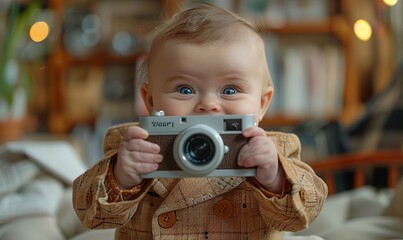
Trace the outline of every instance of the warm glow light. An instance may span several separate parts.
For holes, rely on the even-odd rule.
[[[393,6],[397,4],[398,0],[383,0],[384,3],[389,6]]]
[[[372,33],[372,29],[370,25],[366,20],[360,19],[354,23],[354,32],[357,37],[358,38],[363,41],[368,41],[371,37]]]
[[[46,39],[49,33],[49,27],[47,23],[42,21],[34,23],[31,27],[29,33],[31,38],[34,42],[40,42]]]

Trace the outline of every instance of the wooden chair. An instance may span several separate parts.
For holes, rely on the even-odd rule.
[[[379,167],[383,167],[387,169],[387,188],[393,188],[396,186],[399,179],[402,175],[403,163],[403,151],[379,151],[377,152],[349,153],[330,157],[320,161],[310,162],[309,164],[320,177],[322,177],[328,186],[329,195],[337,192],[335,177],[337,173],[351,171],[353,175],[353,188],[361,187],[367,183],[367,175],[366,173],[368,169]]]

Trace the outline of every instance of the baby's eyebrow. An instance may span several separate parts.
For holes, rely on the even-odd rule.
[[[220,79],[223,81],[234,83],[242,83],[247,82],[247,78],[246,78],[239,74],[229,74],[231,75],[226,75],[219,78]]]
[[[195,78],[190,75],[186,74],[179,74],[168,78],[166,81],[166,82],[181,81],[179,80],[191,81]]]

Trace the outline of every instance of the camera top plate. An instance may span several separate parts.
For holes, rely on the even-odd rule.
[[[169,135],[176,135],[180,132],[187,128],[198,124],[202,124],[207,125],[211,127],[216,130],[220,134],[237,134],[241,133],[245,129],[257,125],[253,114],[239,115],[201,115],[179,116],[164,116],[163,112],[160,111],[150,116],[143,116],[139,118],[139,126],[147,130],[150,135],[160,134]]]

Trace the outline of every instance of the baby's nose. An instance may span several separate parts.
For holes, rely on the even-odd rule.
[[[221,110],[218,97],[217,96],[213,96],[213,94],[209,94],[211,95],[207,95],[200,98],[200,100],[196,106],[196,112],[200,113],[204,113],[212,112],[217,113],[221,111]]]

